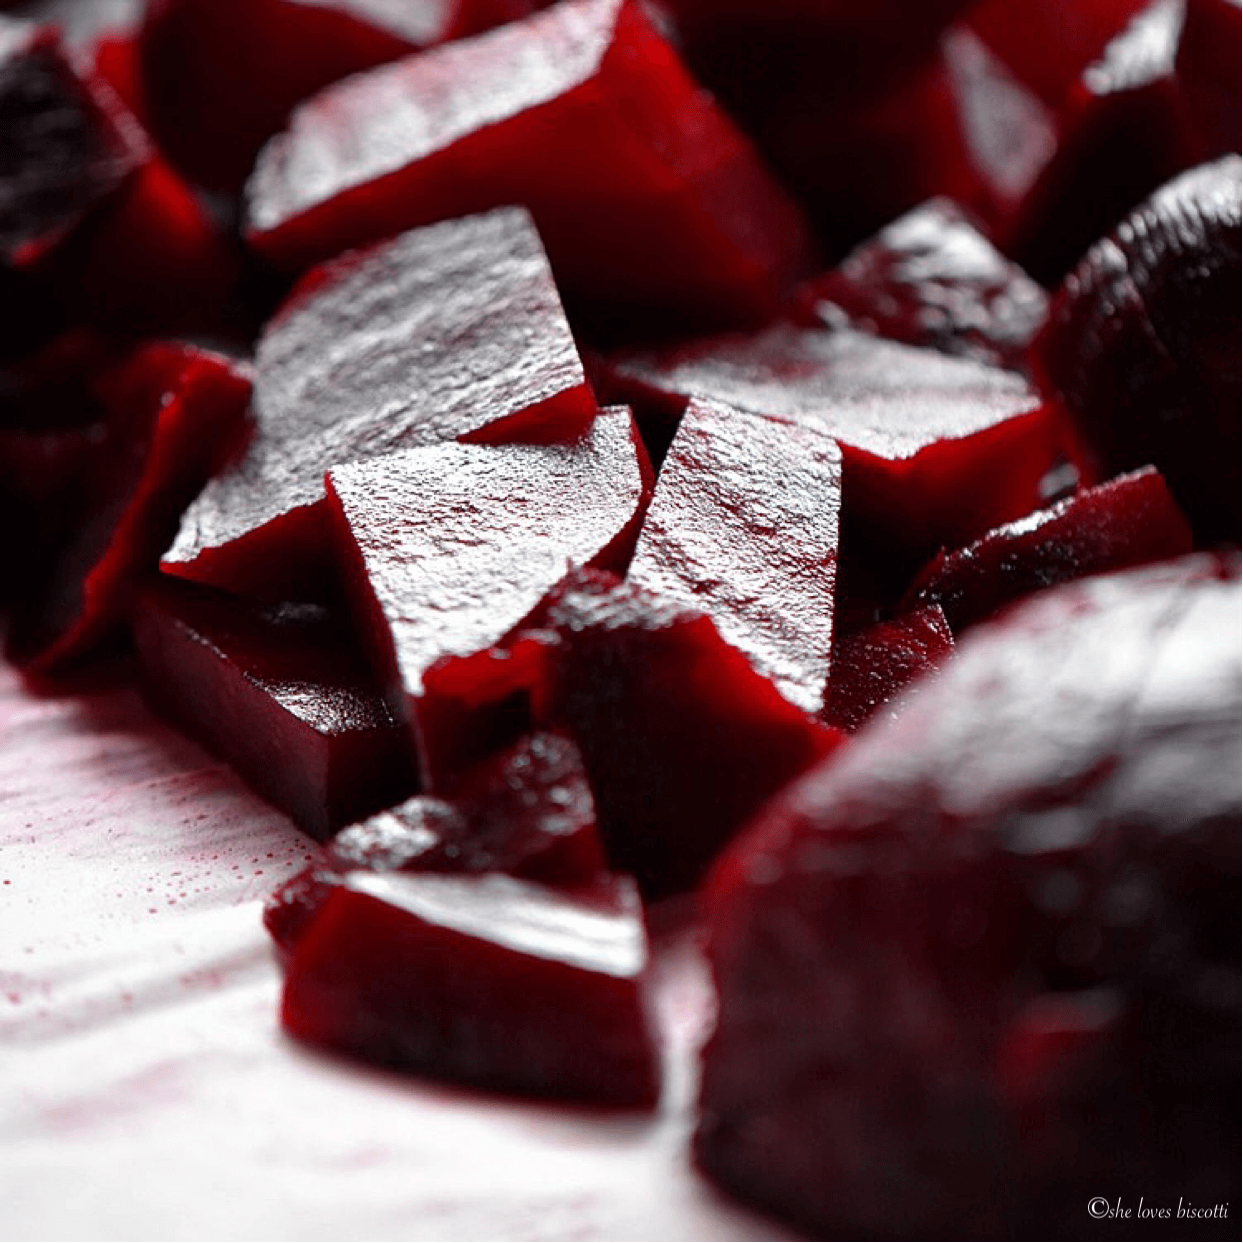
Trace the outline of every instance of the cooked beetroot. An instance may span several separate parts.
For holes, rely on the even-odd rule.
[[[576,740],[590,781],[607,858],[615,870],[634,873],[647,896],[660,896],[694,887],[712,858],[768,797],[835,747],[841,737],[789,703],[738,651],[723,640],[707,616],[630,585],[617,585],[601,575],[571,577],[549,604],[540,621],[559,641],[545,650],[545,671],[536,693],[536,718],[556,723]]]
[[[649,475],[628,409],[603,411],[587,434],[571,445],[444,445],[427,447],[332,470],[329,474],[330,528],[349,581],[354,608],[367,622],[370,649],[394,704],[420,699],[426,670],[448,655],[469,656],[500,641],[525,620],[572,564],[614,568],[630,553],[649,486]]]
[[[207,489],[191,509],[165,562],[168,571],[252,592],[272,591],[276,566],[297,559],[294,549],[317,540],[315,504],[323,495],[323,473],[337,464],[378,457],[402,448],[463,439],[570,440],[596,410],[537,235],[524,211],[509,209],[407,233],[372,249],[345,257],[308,275],[264,332],[257,349],[254,408],[258,431],[244,459]]]
[[[1240,158],[1235,154],[1176,178],[1135,210],[1109,237],[1096,244],[1064,283],[1039,344],[1038,359],[1048,383],[1072,412],[1103,474],[1155,463],[1201,539],[1238,541],[1240,521],[1240,305],[1241,238]]]
[[[612,366],[615,390],[640,406],[651,392],[666,401],[696,393],[752,411],[823,428],[841,444],[847,519],[867,526],[875,538],[906,550],[964,543],[997,523],[1025,515],[1038,504],[1039,481],[1058,456],[1062,437],[1057,409],[1043,403],[1025,379],[1012,372],[883,340],[848,329],[811,328],[780,323],[760,333],[709,338],[665,352],[623,355]]]
[[[64,237],[94,208],[114,194],[136,170],[148,154],[143,134],[110,91],[65,52],[57,28],[0,17],[0,130],[5,136],[0,148],[0,260],[28,266]]]
[[[135,612],[134,631],[147,693],[161,711],[231,765],[256,790],[285,811],[309,834],[323,840],[338,828],[410,794],[415,782],[413,749],[406,729],[395,723],[341,616],[317,604],[264,605],[203,586],[165,577],[144,590]]]
[[[594,806],[576,747],[565,737],[546,732],[533,734],[461,775],[445,799],[420,794],[339,833],[316,860],[272,895],[265,907],[264,924],[283,951],[292,947],[331,892],[350,872],[362,869],[377,871],[500,872],[562,888],[588,887],[604,874],[604,859],[595,823]]]
[[[1237,0],[1187,0],[1183,31],[1178,52],[1177,73],[1189,130],[1188,143],[1199,159],[1209,160],[1240,149],[1243,132],[1243,69],[1236,51],[1243,36],[1243,8]]]
[[[837,268],[800,289],[800,309],[809,322],[836,323],[843,313],[858,327],[883,337],[1018,369],[1024,366],[1027,349],[1047,316],[1048,295],[991,244],[961,207],[947,199],[933,199],[900,218],[851,253]]]
[[[75,477],[81,482],[81,494],[67,499],[73,521],[64,541],[49,550],[34,587],[16,613],[6,647],[9,656],[33,671],[45,672],[73,661],[114,636],[125,621],[138,580],[154,569],[186,506],[235,449],[244,433],[250,382],[248,371],[224,356],[181,344],[155,343],[139,349],[98,381],[106,417],[82,442],[80,433],[69,432]]]
[[[834,727],[852,733],[916,679],[940,664],[954,649],[952,633],[943,611],[934,604],[846,635],[834,644],[830,673],[825,691],[821,720]]]
[[[826,428],[769,419],[703,399],[690,400],[660,474],[626,578],[637,587],[708,614],[722,637],[745,654],[757,672],[767,676],[787,699],[809,713],[817,712],[832,648],[834,588],[841,486],[841,454]]]
[[[634,0],[572,0],[532,17],[362,75],[327,90],[295,112],[289,129],[264,148],[248,187],[248,238],[262,255],[293,270],[401,229],[517,201],[531,209],[566,297],[629,335],[651,333],[657,318],[680,329],[689,317],[720,323],[760,320],[775,311],[788,283],[806,262],[805,238],[799,213],[765,171],[747,142],[688,73]]]
[[[1147,468],[1077,494],[1049,508],[992,531],[965,548],[940,553],[917,578],[908,597],[911,607],[939,605],[955,633],[988,617],[1007,604],[1034,591],[1077,578],[1185,555],[1193,550],[1192,532],[1157,470]]]
[[[298,1038],[384,1064],[481,1087],[607,1105],[650,1108],[659,1093],[659,1066],[646,1016],[643,989],[647,956],[641,904],[631,882],[613,877],[572,895],[498,874],[471,876],[355,871],[345,877],[296,944],[287,971],[282,1010],[284,1028]]]
[[[710,954],[719,989],[718,1026],[706,1051],[696,1155],[701,1167],[737,1195],[798,1222],[818,1237],[1079,1237],[1091,1196],[1167,1205],[1239,1203],[1239,582],[1219,582],[1220,565],[1203,560],[1088,580],[1050,592],[972,636],[894,720],[880,720],[766,808],[709,881]]]

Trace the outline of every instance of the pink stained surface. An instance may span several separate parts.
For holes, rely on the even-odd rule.
[[[6,669],[0,671],[0,1151],[0,1238],[233,1238],[787,1240],[796,1236],[728,1203],[692,1172],[686,1156],[694,1049],[711,1007],[696,951],[675,912],[656,912],[657,1006],[666,1042],[666,1094],[654,1117],[543,1106],[450,1089],[307,1052],[281,1035],[277,1023],[279,971],[260,918],[263,896],[303,864],[313,844],[198,748],[156,723],[132,689],[110,687],[55,699],[35,697]]]

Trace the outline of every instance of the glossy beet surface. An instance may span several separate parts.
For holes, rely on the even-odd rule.
[[[1088,580],[1047,593],[972,635],[893,720],[878,721],[768,807],[717,869],[709,885],[710,952],[720,992],[717,1029],[706,1051],[696,1157],[731,1192],[796,1220],[816,1236],[1078,1237],[1092,1195],[1165,1204],[1239,1202],[1239,583],[1221,563],[1205,558]]]
[[[408,732],[394,720],[341,618],[322,606],[310,604],[263,605],[197,584],[166,578],[146,589],[135,612],[134,633],[148,696],[163,713],[230,764],[256,790],[288,813],[305,831],[322,840],[340,827],[411,793],[416,778],[413,751]]]
[[[643,991],[647,952],[641,905],[630,881],[610,878],[573,895],[498,874],[477,876],[359,871],[345,876],[295,946],[286,976],[281,1022],[290,1033],[311,1043],[364,1056],[371,1061],[486,1088],[618,1106],[652,1107],[659,1093],[659,1067],[648,1026]]]
[[[956,633],[1022,596],[1076,578],[1184,555],[1193,549],[1192,532],[1158,472],[1149,467],[1082,492],[1016,522],[994,530],[967,547],[941,554],[919,575],[908,596],[912,607],[939,605]]]
[[[817,710],[832,647],[833,606],[841,485],[840,453],[834,440],[823,429],[755,416],[719,403],[691,399],[664,463],[627,576],[638,587],[707,613],[725,640],[737,648],[792,702],[810,713]]]
[[[1107,238],[1095,245],[1064,283],[1039,346],[1039,359],[1049,384],[1071,409],[1103,472],[1112,473],[1150,463],[1158,466],[1201,539],[1238,541],[1240,520],[1240,304],[1241,240],[1240,159],[1235,154],[1176,178],[1141,205]]]
[[[267,327],[257,347],[254,409],[257,431],[244,459],[206,491],[188,513],[166,563],[174,572],[229,584],[237,579],[269,577],[288,528],[305,519],[307,508],[322,497],[324,472],[335,465],[459,438],[553,440],[571,437],[590,419],[594,405],[537,235],[525,213],[512,208],[407,233],[369,251],[347,256],[309,275]]]
[[[906,547],[961,543],[995,524],[1027,513],[1035,506],[1040,478],[1054,460],[1060,435],[1054,415],[1022,377],[1001,369],[887,341],[848,329],[834,330],[779,323],[759,333],[708,338],[671,351],[621,356],[612,363],[617,389],[635,401],[685,399],[693,392],[762,414],[819,427],[838,440],[842,450],[846,510],[869,525],[875,537]]]
[[[799,213],[765,172],[748,143],[693,80],[639,5],[629,0],[573,0],[531,18],[346,81],[296,110],[289,129],[265,147],[248,187],[248,239],[263,255],[294,270],[403,228],[514,202],[526,204],[537,221],[562,287],[571,301],[615,322],[637,307],[677,325],[679,313],[723,322],[769,315],[806,256]],[[640,322],[614,325],[640,333],[648,326]]]
[[[736,649],[723,641],[708,617],[654,593],[588,576],[570,580],[552,599],[540,624],[558,636],[545,655],[546,667],[537,700],[537,715],[565,729],[579,746],[595,799],[606,852],[612,868],[635,873],[646,894],[657,896],[692,888],[714,856],[768,796],[834,748],[841,737],[792,705]]]
[[[856,326],[883,337],[1003,366],[1022,367],[1027,348],[1047,316],[1048,294],[992,245],[960,207],[947,199],[934,199],[896,220],[852,252],[833,271],[804,285],[799,296],[804,314],[831,324],[844,313]]]

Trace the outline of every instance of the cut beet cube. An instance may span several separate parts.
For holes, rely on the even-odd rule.
[[[647,1020],[643,991],[647,952],[641,904],[631,882],[614,877],[573,895],[496,874],[481,877],[360,871],[346,876],[297,943],[288,966],[282,1010],[284,1028],[301,1039],[378,1063],[484,1088],[608,1105],[646,1108],[655,1105],[659,1090],[659,1066]]]
[[[945,615],[935,604],[842,637],[835,645],[820,719],[838,729],[853,732],[918,678],[938,665],[953,651],[953,637]]]
[[[1127,1203],[1238,1202],[1239,1180],[1240,589],[1211,558],[1090,579],[1046,593],[972,635],[894,720],[879,720],[766,808],[709,880],[706,903],[719,997],[717,1027],[705,1053],[696,1155],[700,1166],[737,1196],[795,1221],[814,1237],[1078,1237],[1091,1196],[1109,1194]]]
[[[57,29],[0,17],[0,130],[5,134],[0,150],[0,260],[26,267],[65,236],[92,210],[115,193],[136,170],[148,154],[143,134],[106,87],[73,61],[63,48]]]
[[[638,406],[651,391],[665,396],[699,394],[752,411],[823,428],[841,444],[847,520],[860,522],[890,544],[905,549],[965,543],[997,523],[1025,515],[1038,505],[1039,481],[1058,457],[1062,436],[1058,411],[1044,404],[1023,378],[1011,372],[883,340],[851,330],[801,327],[783,323],[757,334],[711,338],[667,352],[626,355],[613,362],[614,385]]]
[[[994,247],[962,209],[947,199],[933,199],[889,225],[875,237],[852,252],[835,270],[808,283],[798,294],[803,313],[812,322],[836,323],[844,312],[857,327],[883,337],[1017,369],[1024,367],[1028,347],[1047,317],[1048,294]]]
[[[422,697],[426,672],[444,656],[469,656],[497,643],[522,623],[573,564],[620,568],[632,548],[651,479],[629,410],[605,410],[579,441],[566,446],[448,444],[417,449],[368,462],[336,468],[328,474],[332,530],[358,612],[367,620],[370,648],[395,706]]]
[[[98,382],[107,418],[87,460],[78,464],[84,492],[73,501],[74,524],[64,543],[54,549],[41,569],[38,585],[17,613],[8,637],[8,655],[33,671],[45,672],[81,657],[116,634],[126,621],[137,581],[154,570],[186,506],[236,449],[243,436],[251,384],[247,369],[220,355],[179,344],[157,343],[141,348]]]
[[[165,578],[143,591],[133,626],[148,695],[167,716],[235,768],[251,786],[290,815],[304,831],[322,840],[340,827],[408,795],[415,786],[413,749],[408,731],[393,720],[341,617],[314,603],[267,606],[196,584]]]
[[[1188,145],[1198,160],[1213,159],[1232,151],[1238,152],[1243,142],[1243,67],[1236,52],[1243,37],[1243,9],[1238,0],[1188,0],[1178,53],[1177,70],[1180,89],[1188,123]]]
[[[745,654],[757,672],[769,678],[787,699],[811,714],[818,710],[832,648],[833,606],[841,485],[841,453],[826,429],[755,416],[717,402],[691,399],[663,466],[627,576],[633,585],[708,614],[722,637]]]
[[[1201,539],[1238,541],[1240,521],[1240,309],[1241,237],[1240,158],[1235,154],[1178,177],[1140,206],[1107,238],[1096,244],[1063,285],[1038,348],[1038,360],[1049,385],[1070,408],[1104,475],[1155,463]]]
[[[577,748],[567,739],[549,732],[530,735],[461,776],[446,800],[421,794],[340,832],[317,860],[275,892],[265,906],[265,925],[281,949],[289,951],[332,891],[351,872],[359,870],[387,871],[500,872],[562,888],[586,888],[604,876],[604,857],[596,829],[594,806]]]
[[[630,334],[652,332],[655,315],[679,329],[689,315],[717,323],[752,322],[770,316],[806,261],[806,240],[797,210],[762,167],[748,143],[689,74],[634,0],[572,0],[520,22],[372,71],[325,91],[296,111],[289,129],[264,148],[248,187],[248,238],[263,256],[294,270],[401,229],[513,202],[525,204],[536,220],[566,299]]]
[[[594,795],[600,829],[611,868],[635,874],[646,894],[654,897],[693,888],[711,859],[767,798],[836,746],[841,737],[792,705],[737,650],[722,640],[708,617],[633,587],[589,576],[572,577],[549,605],[541,623],[560,637],[546,653],[546,670],[536,701],[537,717],[557,723],[577,741]]]
[[[995,529],[965,548],[939,554],[918,577],[909,596],[910,607],[939,605],[955,633],[990,616],[1009,603],[1035,591],[1085,576],[1181,556],[1194,550],[1191,530],[1157,470],[1148,468],[1088,490],[1012,524]]]
[[[382,456],[402,448],[465,439],[552,441],[573,439],[596,411],[538,236],[524,211],[510,209],[414,231],[370,250],[345,257],[308,275],[266,330],[257,348],[254,408],[258,430],[243,461],[211,486],[191,509],[165,564],[170,572],[261,593],[301,529],[314,523],[308,509],[323,496],[323,472],[335,465]]]

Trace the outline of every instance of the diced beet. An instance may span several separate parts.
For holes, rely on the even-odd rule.
[[[91,211],[117,191],[147,157],[144,135],[108,90],[65,52],[57,29],[0,17],[0,130],[5,134],[0,150],[0,259],[26,267],[71,231]]]
[[[1192,532],[1158,472],[1151,467],[1076,494],[1052,507],[992,531],[965,548],[940,553],[917,578],[907,599],[911,607],[939,605],[955,633],[988,617],[1022,596],[1072,579],[1181,556],[1193,550]]]
[[[265,907],[265,924],[279,947],[288,952],[336,886],[352,871],[500,872],[562,888],[583,888],[595,883],[605,871],[592,798],[577,749],[567,738],[548,732],[532,734],[461,775],[445,799],[419,795],[340,832],[317,860],[275,892]]]
[[[98,382],[107,418],[77,469],[83,493],[71,501],[74,524],[63,543],[51,550],[34,592],[23,602],[8,636],[8,655],[33,671],[46,672],[80,658],[111,637],[125,623],[137,581],[153,570],[172,537],[184,508],[235,449],[243,435],[251,383],[247,369],[220,355],[181,344],[156,343],[140,348]]]
[[[651,480],[628,409],[603,411],[587,434],[571,445],[438,445],[334,469],[328,474],[332,534],[346,570],[354,607],[368,622],[370,648],[394,704],[412,700],[416,718],[426,671],[447,655],[469,656],[499,642],[524,621],[572,564],[619,568],[631,551]]]
[[[612,365],[618,392],[641,404],[644,390],[685,397],[695,393],[773,417],[813,424],[825,430],[841,444],[847,519],[867,525],[878,538],[902,549],[964,543],[999,522],[1022,516],[1036,507],[1040,479],[1058,456],[1062,437],[1059,415],[1016,373],[879,339],[847,329],[810,328],[781,323],[757,334],[709,338],[671,351],[621,356]]]
[[[786,698],[810,714],[818,710],[832,648],[833,606],[841,485],[841,453],[826,429],[764,418],[715,402],[693,398],[689,403],[659,477],[626,578],[637,587],[708,614],[722,637],[746,655],[756,671],[769,678]]]
[[[1038,347],[1038,359],[1049,384],[1070,408],[1104,475],[1155,463],[1201,539],[1238,541],[1240,521],[1240,333],[1241,209],[1239,156],[1233,155],[1178,177],[1141,205],[1107,238],[1097,243],[1064,283]]]
[[[413,748],[407,730],[394,721],[341,618],[315,604],[263,605],[204,586],[165,577],[145,589],[135,612],[134,631],[148,695],[166,715],[230,764],[256,790],[285,811],[308,833],[322,841],[338,828],[410,794],[415,782]]]
[[[800,275],[808,255],[801,218],[741,135],[693,80],[635,0],[570,0],[525,20],[383,67],[330,88],[295,111],[290,128],[264,148],[248,187],[248,239],[259,252],[282,267],[299,269],[343,250],[410,227],[514,202],[526,204],[534,217],[567,300],[633,337],[695,317],[717,324],[759,321],[775,312],[790,280]]]
[[[296,944],[287,971],[282,1010],[283,1026],[297,1038],[381,1063],[479,1087],[607,1105],[649,1108],[659,1093],[659,1066],[646,1016],[643,990],[647,953],[641,905],[631,882],[613,877],[573,895],[501,875],[467,876],[359,871],[347,875]]]
[[[1213,159],[1232,151],[1238,152],[1243,142],[1243,67],[1236,52],[1243,37],[1243,7],[1238,0],[1187,0],[1183,31],[1178,52],[1177,70],[1180,89],[1189,129],[1188,144],[1198,159]]]
[[[700,1166],[737,1196],[793,1220],[816,1237],[1079,1237],[1093,1195],[1168,1206],[1239,1201],[1240,592],[1215,560],[1205,558],[1064,585],[973,633],[895,719],[879,720],[767,807],[710,878],[707,894],[711,960],[719,991],[717,1027],[705,1053],[696,1156]]]
[[[789,703],[737,650],[722,640],[707,616],[633,587],[583,575],[569,580],[549,605],[541,623],[560,637],[546,652],[546,672],[536,697],[536,717],[564,728],[579,745],[592,789],[607,857],[613,869],[635,874],[646,895],[660,896],[694,887],[711,859],[767,798],[835,747],[841,737]]]
[[[842,637],[834,646],[831,668],[820,716],[826,724],[852,733],[915,680],[941,663],[953,650],[953,636],[942,609],[931,605]]]
[[[92,43],[91,50],[94,70],[145,128],[149,129],[137,61],[136,36],[134,32],[112,32],[101,36]]]
[[[804,285],[798,296],[803,313],[810,322],[834,323],[844,312],[857,327],[883,337],[1021,370],[1028,347],[1047,317],[1048,294],[994,247],[962,208],[948,199],[933,199],[895,221],[849,255],[835,270]]]
[[[243,461],[208,488],[190,511],[164,565],[171,572],[257,593],[271,588],[272,574],[302,529],[315,520],[308,510],[323,496],[323,473],[335,465],[378,457],[401,448],[465,439],[554,441],[574,438],[596,410],[538,237],[524,211],[510,209],[417,230],[309,273],[262,335],[257,351],[254,407],[258,430]]]

